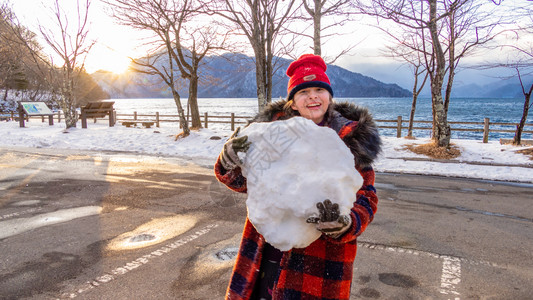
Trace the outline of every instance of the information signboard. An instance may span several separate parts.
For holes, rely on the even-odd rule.
[[[20,103],[25,112],[28,116],[45,115],[53,115],[53,113],[44,102],[22,102]]]

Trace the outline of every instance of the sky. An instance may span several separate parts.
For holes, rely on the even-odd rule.
[[[90,39],[96,41],[86,61],[86,68],[89,73],[102,69],[118,73],[124,72],[127,68],[130,61],[128,57],[138,57],[144,55],[145,52],[138,46],[145,35],[133,29],[118,24],[110,17],[106,11],[105,4],[100,0],[92,0],[89,13],[90,22],[89,27],[89,31]],[[45,0],[45,6],[41,0],[10,0],[14,10],[21,23],[27,26],[35,32],[39,32],[38,27],[39,24],[53,28],[57,27],[53,14],[50,7],[54,0]],[[60,4],[64,10],[68,12],[69,16],[77,16],[75,1],[71,0],[60,0]]]
[[[128,27],[117,24],[109,14],[108,9],[102,0],[92,0],[89,14],[91,21],[89,34],[96,42],[86,63],[86,67],[89,73],[102,69],[117,72],[125,71],[129,62],[128,57],[137,57],[145,54],[142,47],[139,47],[144,34]],[[383,43],[383,38],[380,31],[361,23],[356,30],[350,25],[340,29],[348,33],[332,40],[324,45],[324,53],[334,53],[334,49],[341,47],[347,37],[358,45],[350,56],[338,61],[339,66],[348,67],[355,62],[368,62],[383,63],[391,61],[379,55],[377,50]],[[24,24],[38,32],[38,24],[46,24],[52,28],[56,27],[55,20],[50,8],[54,0],[10,0],[17,16]],[[69,12],[70,17],[76,15],[75,0],[60,0],[60,4],[65,11]]]
[[[380,51],[386,41],[386,37],[378,30],[367,24],[375,22],[373,18],[366,18],[354,23],[349,23],[339,30],[351,33],[332,40],[324,45],[324,54],[335,53],[334,49],[343,48],[342,44],[349,40],[357,45],[350,54],[339,59],[336,64],[349,70],[373,77],[386,83],[396,83],[410,91],[413,80],[411,70],[397,62],[383,56]],[[90,38],[97,41],[86,61],[86,68],[89,73],[102,69],[118,73],[125,71],[129,63],[128,57],[142,57],[146,52],[140,45],[142,39],[146,34],[118,24],[110,17],[105,4],[100,0],[92,0],[90,11]],[[53,19],[50,7],[54,0],[9,0],[13,6],[15,13],[22,23],[37,32],[38,23],[49,27]],[[463,70],[457,74],[456,82],[467,84],[471,83],[486,84],[498,80],[498,74],[493,71]],[[75,16],[75,0],[59,0],[60,4],[70,17]]]
[[[27,123],[25,128],[20,128],[18,122],[0,122],[0,147],[23,147],[57,149],[74,149],[100,151],[116,151],[133,154],[128,159],[154,161],[160,156],[179,157],[203,166],[212,166],[219,154],[226,138],[232,133],[228,130],[206,129],[194,131],[185,139],[175,141],[174,136],[179,132],[174,123],[162,123],[160,128],[127,128],[118,124],[110,128],[104,119],[95,124],[90,121],[87,129],[82,129],[79,121],[78,127],[66,130],[64,122],[52,126],[34,119]],[[452,163],[425,161],[425,156],[412,153],[404,148],[410,144],[428,144],[428,139],[419,139],[413,140],[391,137],[383,137],[383,151],[374,165],[375,171],[408,174],[421,174],[527,183],[533,185],[533,160],[515,151],[525,148],[508,145],[502,145],[496,140],[485,144],[478,140],[468,140],[452,139],[452,143],[459,147],[462,154]],[[221,139],[210,139],[214,136],[221,137]]]

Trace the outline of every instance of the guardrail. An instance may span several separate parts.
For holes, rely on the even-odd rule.
[[[485,118],[483,122],[463,122],[449,121],[452,132],[457,132],[461,131],[468,132],[478,132],[483,133],[483,142],[488,143],[490,132],[503,133],[514,133],[518,124],[519,123],[490,122],[489,118]],[[135,112],[131,114],[123,114],[115,113],[115,120],[118,122],[130,122],[134,121],[143,122],[154,122],[156,127],[160,127],[160,123],[165,122],[170,122],[179,123],[179,115],[162,115],[157,112],[154,114],[139,114]],[[235,130],[236,125],[246,124],[248,120],[253,116],[238,116],[233,113],[229,115],[209,115],[207,112],[199,116],[204,128],[209,128],[209,124],[230,124],[230,130]],[[401,138],[405,130],[407,132],[409,120],[404,120],[400,115],[396,120],[376,119],[379,129],[391,129],[396,131],[396,137]],[[414,120],[413,130],[423,130],[432,131],[432,121]],[[533,123],[527,123],[524,127],[523,134],[529,134],[533,135]],[[18,116],[11,114],[0,114],[2,120],[10,119],[15,120]],[[61,113],[57,112],[55,116],[60,123],[62,117]],[[45,123],[45,117],[33,117],[30,119],[40,119]],[[187,117],[190,123],[190,116]],[[103,120],[108,118],[100,118]]]

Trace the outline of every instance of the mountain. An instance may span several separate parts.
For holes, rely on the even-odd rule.
[[[512,80],[501,80],[488,84],[481,85],[475,84],[462,85],[458,85],[453,89],[452,93],[452,97],[463,98],[523,98],[522,88],[520,84],[516,78]],[[528,79],[524,79],[525,84],[533,82],[533,77]],[[526,88],[530,88],[527,85]]]
[[[202,61],[198,97],[203,98],[257,98],[256,87],[254,58],[241,54],[231,54],[227,53],[219,56],[208,56]],[[171,97],[170,91],[158,76],[130,72],[119,75],[105,71],[98,71],[90,75],[112,98],[160,98]],[[347,70],[337,66],[329,65],[327,73],[330,79],[336,97],[411,97],[411,92],[394,84],[387,84],[367,76]],[[277,57],[279,66],[273,74],[273,99],[286,96],[288,79],[284,72],[292,61]],[[188,83],[183,81],[179,92],[182,97],[186,97],[188,92]]]
[[[504,68],[482,69],[467,66],[462,68],[456,73],[452,90],[452,98],[523,98],[522,90],[518,78],[512,69]],[[396,62],[375,64],[367,63],[354,63],[346,65],[349,70],[356,70],[371,77],[378,78],[385,82],[393,82],[404,88],[411,90],[414,80],[412,71],[407,65]],[[420,97],[429,98],[431,96],[429,79],[425,85]],[[528,88],[533,81],[533,77],[526,77],[522,79]],[[445,83],[443,88],[447,87]]]

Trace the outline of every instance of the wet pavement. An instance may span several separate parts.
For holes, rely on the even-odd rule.
[[[114,153],[20,148],[1,148],[0,153],[0,273],[0,299],[222,299],[228,282],[246,214],[245,195],[233,193],[217,182],[208,163],[201,165],[177,158]],[[531,185],[450,178],[393,174],[377,174],[377,186],[380,204],[374,221],[360,238],[352,289],[352,299],[527,299],[533,292],[533,263],[530,258],[533,247],[533,211],[529,208],[533,199],[533,189]]]

